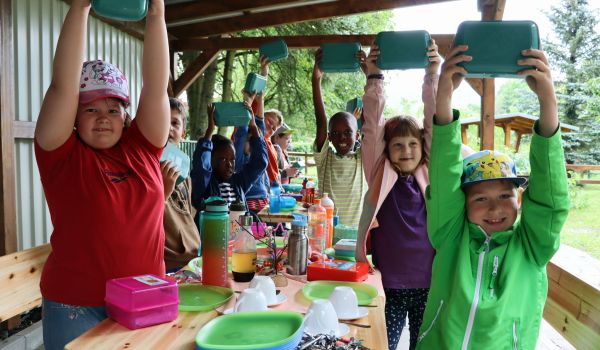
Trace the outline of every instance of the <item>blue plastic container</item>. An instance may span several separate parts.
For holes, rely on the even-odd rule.
[[[494,77],[519,78],[518,72],[532,67],[517,65],[517,60],[522,59],[521,51],[529,48],[540,49],[539,31],[537,25],[531,21],[465,21],[459,25],[455,39],[455,45],[467,44],[469,47],[465,54],[472,56],[472,61],[460,63],[468,72],[467,77]]]
[[[190,169],[190,159],[188,155],[182,151],[176,146],[171,143],[167,143],[165,148],[160,159],[160,162],[167,161],[167,160],[174,164],[177,169],[179,169],[180,175],[176,181],[176,185],[178,185],[184,181],[189,175]]]
[[[215,112],[215,124],[220,127],[231,126],[244,126],[248,125],[252,117],[251,112],[246,108],[242,102],[214,102]]]
[[[269,209],[270,214],[271,213],[279,213],[281,210],[281,188],[278,182],[274,180],[270,188]]]
[[[322,72],[354,72],[360,69],[360,63],[357,54],[361,47],[358,42],[338,42],[336,43],[326,43],[321,45],[322,57],[319,67]]]
[[[255,73],[248,73],[246,80],[244,90],[252,94],[256,93],[257,94],[261,94],[266,87],[267,81],[266,77]]]
[[[288,48],[286,43],[283,39],[279,39],[274,41],[263,44],[259,46],[259,55],[265,56],[267,58],[271,61],[275,61],[288,58]]]
[[[423,30],[415,31],[390,31],[378,33],[375,40],[375,44],[379,47],[380,53],[376,63],[380,69],[388,70],[401,69],[424,68],[428,65],[427,49],[431,39],[429,33]]]
[[[148,5],[148,0],[92,0],[91,5],[95,12],[100,16],[120,21],[138,21],[142,19],[147,15]]]

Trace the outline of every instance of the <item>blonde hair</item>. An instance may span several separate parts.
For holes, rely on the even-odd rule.
[[[270,109],[264,112],[266,118],[267,113],[268,114],[274,114],[277,118],[278,122],[276,126],[279,127],[283,124],[283,116],[282,112],[276,109]]]

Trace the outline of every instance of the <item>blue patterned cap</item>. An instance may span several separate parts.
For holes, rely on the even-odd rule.
[[[520,186],[526,183],[527,179],[516,175],[516,169],[514,161],[508,156],[499,152],[488,150],[484,150],[468,156],[463,161],[463,172],[461,186],[462,187],[481,182],[492,180],[509,180]]]

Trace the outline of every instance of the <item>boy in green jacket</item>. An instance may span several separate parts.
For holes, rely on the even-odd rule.
[[[530,151],[531,172],[527,189],[523,193],[520,187],[527,180],[516,176],[514,163],[509,157],[494,151],[481,151],[461,160],[461,138],[458,112],[451,109],[452,93],[467,72],[456,64],[473,59],[463,53],[468,47],[464,45],[454,48],[443,65],[439,80],[429,168],[430,182],[426,195],[429,237],[436,253],[433,265],[431,287],[420,333],[417,349],[535,349],[547,291],[546,265],[559,247],[560,232],[567,215],[569,206],[565,165],[558,120],[556,98],[547,58],[542,51],[530,49],[521,52],[526,58],[518,60],[518,64],[535,67],[520,72],[538,98],[540,105],[540,117],[534,127]]]

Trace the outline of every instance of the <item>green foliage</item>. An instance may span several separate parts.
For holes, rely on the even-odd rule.
[[[547,14],[554,27],[554,37],[544,42],[544,46],[554,67],[562,73],[556,82],[557,87],[556,91],[559,104],[560,118],[563,122],[581,127],[577,134],[565,135],[564,140],[567,161],[579,163],[600,163],[600,151],[592,146],[599,142],[597,113],[590,112],[589,108],[593,107],[599,96],[597,90],[590,89],[590,80],[597,79],[600,72],[600,34],[595,31],[598,25],[598,12],[591,9],[587,0],[562,0],[558,6],[552,8]]]
[[[496,114],[513,113],[522,113],[534,116],[539,116],[539,103],[537,97],[529,88],[525,80],[519,79],[515,79],[509,81],[502,85],[497,95],[496,106]]]

